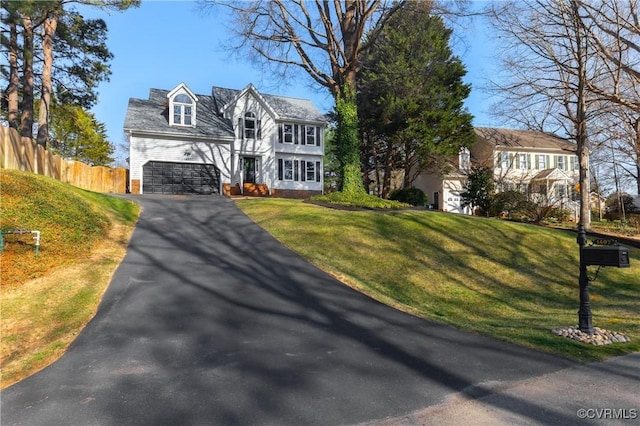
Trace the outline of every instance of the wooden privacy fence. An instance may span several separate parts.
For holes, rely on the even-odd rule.
[[[21,137],[16,130],[5,126],[0,126],[0,168],[25,171],[47,176],[68,184],[92,191],[106,193],[126,193],[128,182],[128,170],[124,168],[112,168],[100,166],[90,166],[78,161],[69,161],[51,153],[39,145],[34,144],[30,138]]]

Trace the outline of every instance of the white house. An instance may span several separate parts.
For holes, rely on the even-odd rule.
[[[472,166],[492,168],[498,191],[515,190],[527,193],[534,198],[538,198],[549,204],[568,209],[577,214],[578,209],[577,194],[575,188],[579,178],[579,165],[575,151],[575,145],[561,138],[540,132],[518,130],[487,128],[475,128],[476,142],[468,149],[463,149],[457,157],[450,160],[450,168],[445,173],[433,170],[421,173],[413,185],[426,193],[435,209],[456,213],[471,214],[470,208],[462,206],[461,192],[463,192],[467,174]]]
[[[166,194],[240,194],[290,196],[300,197],[323,193],[323,177],[324,131],[327,124],[326,119],[309,100],[263,94],[250,84],[242,90],[213,87],[211,95],[195,94],[183,82],[171,90],[150,89],[149,99],[130,99],[125,119],[124,130],[130,141],[130,191],[135,194],[161,193]]]

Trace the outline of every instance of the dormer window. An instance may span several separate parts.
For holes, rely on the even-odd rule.
[[[175,126],[196,127],[196,115],[198,99],[183,82],[167,94],[168,108],[168,118],[170,126]]]
[[[175,96],[172,103],[173,116],[173,120],[172,124],[176,125],[193,126],[193,109],[194,104],[192,99],[188,95],[184,94],[180,94]]]

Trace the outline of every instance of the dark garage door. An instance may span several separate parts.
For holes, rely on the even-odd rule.
[[[207,164],[179,163],[151,161],[143,166],[143,193],[170,194],[219,194],[220,186],[220,176],[219,171],[216,166]]]

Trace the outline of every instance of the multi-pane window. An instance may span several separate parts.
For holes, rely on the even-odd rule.
[[[244,137],[247,139],[255,139],[256,135],[256,116],[254,112],[246,112],[244,119]]]
[[[510,165],[509,153],[507,152],[500,152],[500,167],[503,169],[509,169]]]
[[[283,134],[282,142],[287,143],[293,143],[294,141],[294,125],[292,124],[283,124],[282,127],[282,136]]]
[[[561,155],[557,156],[557,168],[561,170],[564,170],[565,168],[565,156]]]
[[[579,166],[578,157],[576,156],[572,156],[570,157],[571,165],[571,171],[575,171],[579,170]]]
[[[193,122],[192,120],[193,112],[193,101],[188,95],[184,94],[179,94],[173,98],[173,125],[180,125],[191,126]]]
[[[547,168],[546,159],[546,155],[542,154],[538,154],[538,168],[543,170]]]
[[[306,131],[306,144],[309,145],[315,145],[316,143],[315,139],[316,135],[316,128],[313,126],[307,126],[305,127]]]
[[[306,164],[306,180],[309,181],[315,181],[315,163],[311,161],[307,161]]]
[[[279,158],[277,162],[278,168],[278,180],[284,181],[321,182],[321,161],[311,161],[292,159]]]
[[[526,169],[528,168],[527,161],[527,154],[519,154],[519,168],[522,169]]]

